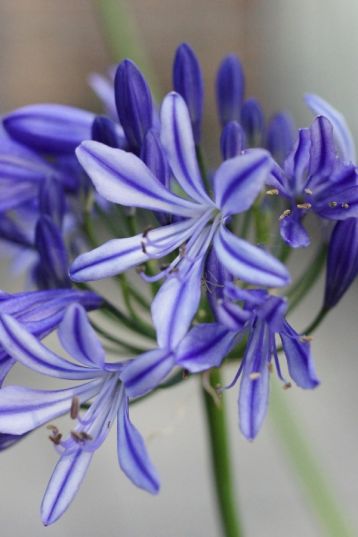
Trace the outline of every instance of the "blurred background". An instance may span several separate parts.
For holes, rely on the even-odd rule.
[[[137,60],[141,62],[144,52],[158,78],[161,94],[171,89],[171,63],[176,46],[184,40],[191,44],[201,60],[206,84],[205,136],[215,161],[218,129],[214,107],[213,84],[220,59],[229,52],[236,52],[243,61],[247,76],[247,94],[260,98],[268,115],[280,109],[291,109],[299,125],[304,125],[310,118],[301,100],[306,91],[319,93],[345,114],[357,140],[358,134],[357,81],[358,65],[355,52],[358,48],[358,5],[356,0],[195,0],[130,0],[128,8],[129,19],[118,20],[119,31],[126,32],[133,25],[140,43]],[[2,492],[0,515],[2,536],[54,536],[94,537],[99,535],[129,537],[218,537],[219,531],[210,479],[210,470],[199,387],[193,379],[172,390],[158,394],[133,409],[133,419],[147,439],[150,452],[162,478],[162,492],[155,499],[134,488],[116,468],[115,435],[111,436],[95,457],[87,478],[69,512],[53,527],[43,528],[38,514],[41,498],[56,457],[45,430],[31,436],[25,442],[2,454],[0,460]],[[99,110],[99,103],[85,82],[90,71],[104,72],[111,63],[120,59],[121,51],[113,51],[105,38],[99,12],[102,2],[75,0],[59,2],[44,0],[0,0],[0,113],[33,102],[59,102]],[[358,528],[358,475],[357,452],[358,433],[356,380],[358,376],[357,289],[355,285],[314,336],[313,350],[322,384],[313,394],[293,389],[282,394],[312,448],[327,479],[328,487],[333,490],[349,521]],[[252,445],[242,438],[237,430],[236,387],[228,395],[232,448],[241,514],[248,537],[267,536],[313,537],[323,535],[302,488],[299,477],[291,468],[274,426],[268,418],[260,437]],[[297,330],[303,329],[319,309],[322,293],[322,281],[291,317]],[[0,283],[2,290],[15,291],[15,285],[3,267]],[[15,382],[21,380],[21,370],[10,379]],[[235,370],[227,370],[228,380]]]

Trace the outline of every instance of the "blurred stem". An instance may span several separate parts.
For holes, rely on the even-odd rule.
[[[326,481],[325,473],[320,468],[317,459],[311,449],[310,444],[306,439],[307,435],[305,430],[299,425],[298,416],[291,412],[288,405],[287,397],[284,397],[276,382],[273,381],[270,402],[271,416],[274,426],[285,449],[288,459],[295,470],[309,499],[310,506],[319,519],[327,537],[353,537],[353,533],[347,523],[345,515],[341,512],[329,482]]]
[[[242,537],[243,533],[238,518],[238,506],[235,500],[233,477],[234,473],[231,462],[228,437],[226,410],[223,398],[218,405],[211,394],[203,388],[202,390],[210,443],[211,460],[218,504],[224,537]],[[219,369],[213,369],[210,373],[210,384],[214,391],[216,386],[222,384]]]

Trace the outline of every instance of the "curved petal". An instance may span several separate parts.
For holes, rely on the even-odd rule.
[[[24,434],[52,420],[57,417],[70,412],[73,397],[78,397],[81,404],[89,400],[98,392],[103,381],[101,378],[69,389],[53,391],[37,390],[15,386],[6,386],[0,390],[0,432],[8,434]]]
[[[286,357],[290,376],[299,387],[309,389],[315,388],[319,383],[311,355],[309,342],[303,341],[300,335],[285,321],[283,330],[280,333],[283,349]]]
[[[300,216],[294,213],[293,215],[289,215],[284,218],[280,221],[280,234],[283,240],[293,248],[297,248],[306,247],[310,245],[310,239],[308,234],[301,222]]]
[[[264,150],[257,149],[248,151],[246,154],[229,159],[222,163],[215,174],[214,179],[215,202],[224,215],[236,214],[244,211],[250,208],[269,176],[273,163],[268,152]]]
[[[317,95],[313,94],[305,94],[305,102],[312,112],[318,115],[322,115],[329,119],[334,129],[334,134],[343,158],[346,162],[356,162],[356,152],[353,137],[344,116],[326,101]]]
[[[214,247],[219,259],[229,271],[230,273],[246,282],[271,287],[281,287],[290,284],[290,276],[286,267],[269,253],[258,247],[251,245],[247,241],[240,239],[234,235],[223,226],[222,225],[216,234],[214,240]]]
[[[175,178],[183,189],[192,199],[201,204],[212,205],[212,202],[205,190],[200,173],[197,161],[194,142],[189,113],[184,100],[178,93],[171,92],[164,99],[161,111],[161,137],[163,145],[166,149],[169,162]]]
[[[298,137],[294,146],[284,163],[284,170],[288,178],[288,182],[292,195],[301,195],[307,181],[307,174],[310,163],[311,153],[311,134],[309,129],[299,129],[298,133]]]
[[[190,219],[146,231],[133,237],[121,239],[114,239],[109,241],[97,248],[76,258],[70,269],[70,276],[75,281],[81,281],[96,280],[118,274],[143,263],[152,258],[159,258],[164,256],[176,249],[192,235],[196,220]]]
[[[313,175],[317,174],[325,176],[329,175],[332,170],[336,160],[336,150],[334,142],[332,125],[328,119],[322,116],[318,116],[313,122],[310,128],[311,138],[310,164],[309,169],[309,174]]]
[[[149,458],[144,441],[138,430],[134,426],[129,418],[127,397],[125,395],[122,402],[118,410],[117,423],[117,450],[120,467],[127,476],[136,486],[145,490],[153,494],[157,494],[159,490],[159,478],[155,469]]]
[[[120,377],[125,386],[127,395],[131,398],[139,397],[149,392],[160,384],[163,379],[167,376],[175,364],[172,354],[168,349],[155,349],[139,356],[129,363],[121,372]]]
[[[83,307],[77,304],[72,304],[67,310],[59,328],[58,333],[63,347],[73,358],[87,366],[94,366],[103,369],[105,358],[105,352],[95,332],[90,323]]]
[[[181,198],[172,193],[156,178],[145,164],[136,156],[123,150],[109,147],[96,141],[87,141],[82,143],[76,152],[79,161],[90,177],[98,193],[108,200],[126,206],[143,208],[162,211],[182,216],[192,216],[202,211],[202,207]]]
[[[25,366],[39,373],[54,377],[66,379],[84,379],[93,378],[103,373],[97,367],[87,368],[67,361],[51,351],[43,345],[19,323],[13,317],[6,315],[0,315],[0,342],[10,356],[14,358]]]
[[[80,448],[68,453],[66,452],[62,455],[55,468],[48,484],[41,506],[41,514],[42,520],[45,526],[49,525],[53,523],[62,516],[69,506],[74,498],[84,478],[93,455],[93,452],[85,451]]]
[[[237,336],[237,331],[232,331],[219,323],[203,323],[192,328],[185,338],[182,341],[175,352],[175,360],[177,364],[193,373],[201,372],[210,368],[219,366],[234,344]]]

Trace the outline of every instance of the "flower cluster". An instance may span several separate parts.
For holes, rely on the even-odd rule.
[[[238,400],[240,429],[246,438],[253,440],[262,426],[268,407],[270,376],[274,370],[286,389],[292,382],[303,389],[314,389],[319,383],[312,359],[308,334],[295,331],[285,316],[304,295],[327,258],[326,287],[322,308],[311,328],[339,301],[358,273],[358,181],[353,140],[343,117],[319,96],[308,95],[305,100],[315,116],[310,127],[296,130],[288,113],[278,113],[267,122],[259,101],[245,96],[245,79],[240,61],[233,54],[223,60],[217,72],[216,95],[221,134],[220,147],[223,160],[216,170],[207,171],[201,137],[204,102],[204,86],[200,64],[190,45],[182,44],[176,51],[173,67],[173,89],[158,107],[143,75],[134,63],[126,59],[106,77],[92,75],[90,83],[104,104],[105,116],[63,105],[45,104],[25,106],[5,116],[0,134],[0,237],[14,264],[25,271],[28,290],[13,295],[3,292],[0,297],[0,449],[6,449],[40,426],[48,423],[50,438],[60,456],[42,501],[42,522],[50,525],[62,515],[75,496],[94,453],[105,440],[117,416],[118,464],[134,485],[156,494],[159,482],[142,437],[129,418],[129,404],[160,387],[169,387],[186,376],[207,372],[225,362],[239,362],[236,374],[230,385],[217,387],[220,394],[241,380]],[[304,223],[311,213],[323,231],[314,261],[293,284],[285,263],[292,250],[310,245],[311,239]],[[5,377],[16,362],[42,375],[80,383],[56,391],[8,385]],[[91,282],[109,278],[123,294],[120,300],[96,291]],[[68,359],[56,354],[40,341],[55,329]],[[67,413],[75,424],[66,437],[53,420]],[[103,315],[116,325],[112,332],[103,322]],[[138,332],[147,346],[136,343]]]

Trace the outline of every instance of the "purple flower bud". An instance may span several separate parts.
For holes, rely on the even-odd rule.
[[[358,274],[358,219],[352,218],[337,223],[331,236],[328,253],[327,260],[326,285],[325,290],[324,307],[328,309],[334,307],[342,297]]]
[[[241,124],[245,132],[250,146],[261,146],[262,142],[264,127],[264,116],[262,108],[259,102],[255,98],[250,98],[245,101],[242,107],[241,112]]]
[[[108,118],[104,116],[97,116],[94,120],[92,126],[91,132],[92,136],[92,140],[100,142],[110,147],[118,148],[122,148],[124,144],[124,133],[118,132],[118,125]]]
[[[145,136],[148,130],[152,127],[153,121],[153,105],[150,90],[142,74],[136,65],[131,60],[125,60],[118,66],[114,82],[115,92],[115,98],[118,115],[121,124],[124,130],[128,143],[133,151],[139,152]]]
[[[223,127],[230,121],[240,121],[240,112],[244,96],[244,89],[245,83],[243,69],[239,60],[235,55],[231,54],[223,60],[219,68],[216,81],[216,92],[217,104],[220,121]]]
[[[240,124],[235,121],[231,121],[227,123],[222,131],[220,142],[221,150],[224,161],[239,155],[243,151],[245,144],[245,134]]]
[[[48,216],[41,216],[36,227],[35,240],[35,244],[40,256],[40,261],[35,271],[35,277],[39,287],[47,289],[52,288],[64,288],[71,287],[71,283],[68,274],[68,261],[67,254],[60,232],[57,227]]]
[[[52,178],[48,178],[41,185],[39,193],[39,207],[41,214],[49,216],[58,227],[61,228],[65,210],[65,198],[62,185],[58,182],[53,180]]]
[[[16,110],[3,119],[3,124],[7,132],[16,140],[42,152],[59,154],[64,153],[72,153],[75,149],[82,141],[90,138],[91,126],[94,118],[94,114],[84,110],[64,105],[52,104],[38,104],[23,107]]]
[[[159,137],[155,131],[152,128],[145,137],[141,152],[141,158],[151,171],[156,178],[159,179],[162,184],[169,188],[170,172],[169,165],[161,143]]]
[[[293,118],[287,113],[278,113],[271,118],[267,128],[266,145],[267,149],[271,152],[275,160],[281,165],[287,157],[293,147],[295,139],[295,132]]]
[[[182,96],[187,104],[192,125],[195,143],[198,145],[200,141],[201,122],[203,111],[204,91],[203,78],[199,62],[192,48],[188,44],[184,43],[177,48],[173,66],[173,82],[174,90]]]

